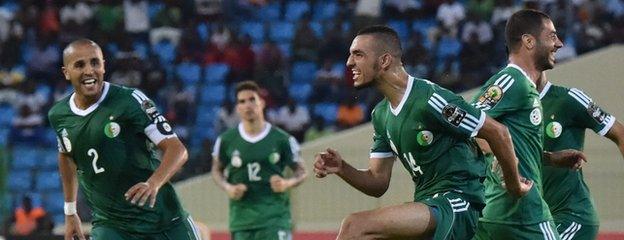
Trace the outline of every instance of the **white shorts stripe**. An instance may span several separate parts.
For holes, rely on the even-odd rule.
[[[197,240],[202,240],[201,235],[200,235],[198,230],[197,230],[195,225],[194,222],[190,216],[187,219],[187,220],[189,223],[192,229],[194,235]]]

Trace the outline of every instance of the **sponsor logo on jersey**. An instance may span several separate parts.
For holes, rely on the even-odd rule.
[[[68,133],[66,129],[62,129],[61,133],[62,143],[64,145],[66,152],[71,152],[72,149],[72,145],[70,140],[68,136]]]
[[[478,101],[478,105],[481,106],[486,106],[491,108],[495,106],[502,98],[504,93],[503,94],[503,90],[500,86],[496,85],[492,85],[479,97]]]
[[[556,122],[550,122],[546,127],[546,135],[551,138],[557,138],[561,135],[562,131],[562,126],[560,123]]]
[[[269,162],[273,164],[275,164],[280,161],[281,157],[279,153],[275,152],[274,152],[269,155]]]
[[[240,152],[238,150],[234,150],[234,152],[232,154],[231,163],[234,167],[238,168],[242,166],[242,159],[240,157]]]
[[[109,123],[105,125],[104,130],[105,135],[110,138],[113,138],[118,136],[121,130],[121,128],[119,124],[115,122],[109,122]]]
[[[542,120],[542,115],[541,110],[540,108],[536,108],[532,110],[530,114],[530,121],[533,125],[537,125],[536,126],[540,124]]]
[[[606,112],[602,111],[602,109],[598,106],[592,102],[588,105],[587,110],[588,114],[595,120],[599,123],[603,123],[607,117],[608,115]]]
[[[417,137],[417,141],[419,145],[423,146],[427,146],[431,144],[433,140],[433,133],[429,131],[425,130],[418,132]]]
[[[160,114],[157,109],[155,105],[151,100],[147,99],[141,102],[141,107],[143,110],[148,116],[152,121],[157,118]]]
[[[442,113],[444,117],[448,122],[457,127],[459,126],[466,115],[466,112],[460,108],[452,104],[448,104],[443,108]]]

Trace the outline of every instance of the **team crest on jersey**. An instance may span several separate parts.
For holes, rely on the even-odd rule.
[[[427,146],[431,144],[433,140],[433,133],[429,131],[425,130],[418,132],[417,137],[417,141],[419,145],[423,146]]]
[[[546,127],[546,135],[551,138],[557,138],[561,135],[562,131],[562,126],[560,123],[556,122],[550,122]]]
[[[121,130],[121,128],[119,124],[115,122],[109,122],[109,123],[105,125],[104,130],[105,135],[110,138],[113,138],[118,136]]]
[[[460,108],[455,105],[451,104],[448,104],[443,108],[442,113],[444,117],[448,122],[457,127],[459,126],[466,115],[466,112]]]
[[[542,120],[542,114],[540,108],[536,108],[532,110],[530,114],[530,121],[533,125],[537,125],[536,126],[540,124]]]
[[[478,101],[479,105],[492,107],[496,105],[502,98],[503,96],[503,92],[502,88],[496,85],[492,85],[479,97]]]
[[[62,129],[61,134],[62,144],[64,145],[66,152],[71,152],[72,148],[72,145],[70,140],[68,136],[68,133],[66,129]]]
[[[231,163],[234,167],[238,168],[242,166],[242,159],[240,157],[240,152],[237,150],[235,150],[232,154]]]
[[[271,164],[275,164],[279,162],[281,158],[280,154],[276,152],[274,152],[269,155],[269,161]]]
[[[598,106],[592,102],[591,102],[587,108],[587,111],[590,116],[599,123],[603,123],[607,117],[608,114],[605,112]]]

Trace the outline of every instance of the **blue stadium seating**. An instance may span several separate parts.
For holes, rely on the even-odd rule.
[[[9,105],[7,104],[1,104],[0,107],[0,126],[11,126],[11,123],[13,118],[15,114],[15,109]]]
[[[269,35],[270,39],[276,42],[281,43],[290,42],[294,38],[295,30],[295,26],[293,23],[287,22],[273,22],[270,27],[270,33]]]
[[[263,42],[265,37],[264,26],[262,23],[258,22],[243,22],[240,26],[240,32],[241,36],[245,35],[249,35],[250,36],[253,43],[261,43]]]
[[[165,5],[161,2],[153,2],[151,0],[148,6],[148,15],[151,22],[153,22],[155,19],[156,14],[164,8],[165,8]]]
[[[312,88],[311,84],[307,84],[305,83],[303,84],[292,84],[288,87],[289,95],[292,99],[293,98],[296,102],[301,104],[306,103],[312,92]]]
[[[52,170],[56,171],[58,168],[58,150],[55,148],[44,148],[39,150],[38,149],[39,160],[37,163],[38,169],[43,170]]]
[[[147,59],[147,58],[149,54],[149,44],[145,42],[141,41],[135,41],[133,44],[133,48],[136,53],[137,53],[139,58],[142,59]]]
[[[323,29],[323,25],[319,22],[315,21],[311,22],[310,21],[310,26],[314,31],[317,38],[322,38],[324,33]]]
[[[32,146],[17,145],[12,148],[12,170],[27,170],[35,168],[39,159],[39,155],[36,149]]]
[[[272,1],[271,3],[265,5],[256,11],[256,18],[265,21],[275,21],[279,20],[280,16],[280,11],[281,11],[280,7],[280,3],[276,1]]]
[[[10,131],[10,128],[0,127],[0,146],[5,146],[7,145]]]
[[[53,220],[57,223],[63,223],[64,221],[63,210],[64,201],[64,197],[62,191],[56,191],[58,192],[53,192],[45,194],[42,195],[42,201],[44,205],[47,212],[52,216]]]
[[[289,58],[292,54],[292,50],[291,43],[281,43],[277,45],[279,46],[278,47],[284,55],[284,56]]]
[[[313,19],[316,20],[329,20],[334,19],[338,12],[338,4],[334,1],[317,1],[317,2],[314,8],[314,14]]]
[[[35,189],[39,192],[41,192],[62,191],[61,184],[61,180],[58,171],[42,171],[37,174],[35,181]]]
[[[226,89],[224,85],[207,85],[202,88],[201,95],[201,103],[206,104],[221,104],[225,98],[226,93]]]
[[[286,20],[293,22],[295,22],[299,20],[306,14],[310,12],[310,8],[311,8],[308,2],[306,1],[289,1],[286,6],[285,17]]]
[[[210,25],[204,22],[200,22],[202,23],[197,24],[196,31],[200,38],[202,42],[205,42],[209,40],[210,34]]]
[[[13,192],[27,192],[31,190],[32,182],[32,174],[30,170],[12,170],[9,174],[7,180],[8,178],[8,189]]]
[[[402,40],[400,41],[405,41],[407,40],[409,36],[410,30],[406,21],[398,20],[392,20],[388,22],[388,26],[392,28],[397,32],[399,37]]]
[[[210,125],[210,126],[214,125],[215,121],[216,120],[218,116],[219,108],[217,105],[214,105],[200,104],[197,109],[196,124],[198,126],[205,126]]]
[[[165,65],[165,66],[170,64],[175,60],[176,54],[176,50],[174,44],[166,40],[164,40],[157,43],[153,46],[152,47],[152,51],[158,58],[161,64]]]
[[[198,64],[191,62],[186,61],[177,65],[175,69],[176,76],[185,83],[186,86],[193,85],[199,83],[201,79],[201,68]]]
[[[315,78],[315,74],[318,69],[317,65],[313,62],[303,61],[299,61],[294,63],[293,63],[291,71],[291,83],[311,83]]]
[[[227,77],[229,73],[230,69],[228,65],[221,63],[215,63],[217,64],[213,64],[207,65],[204,69],[204,75],[205,83],[208,84],[223,84]]]
[[[334,124],[337,118],[338,106],[336,103],[328,102],[324,102],[326,103],[320,103],[315,105],[313,111],[314,115],[321,117],[325,120],[325,124],[327,125]]]

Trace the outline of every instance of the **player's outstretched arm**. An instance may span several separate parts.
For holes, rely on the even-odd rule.
[[[514,151],[514,149],[510,133],[506,127],[490,117],[486,117],[483,127],[478,132],[477,137],[485,139],[487,142],[488,147],[496,157],[503,172],[503,176],[506,188],[514,196],[519,197],[524,195],[529,192],[533,184],[532,181],[520,176],[518,168],[518,161]]]
[[[81,221],[76,211],[76,204],[78,187],[77,174],[77,167],[72,158],[63,153],[59,153],[58,159],[59,169],[63,188],[65,207],[64,205],[65,219],[65,231],[64,240],[72,240],[76,237],[81,240],[85,240],[85,237],[81,227]]]
[[[270,179],[270,183],[271,187],[274,192],[284,192],[291,188],[295,187],[299,185],[304,181],[307,176],[307,173],[303,164],[302,161],[299,161],[294,163],[291,167],[293,171],[293,177],[285,179],[277,175],[273,175]]]
[[[574,169],[572,170],[577,170],[581,168],[583,162],[587,162],[586,157],[583,152],[573,149],[560,150],[562,151],[553,152],[543,151],[543,159],[546,163],[556,167],[567,168]]]
[[[357,169],[345,162],[337,151],[328,147],[326,152],[321,152],[315,156],[314,171],[317,178],[322,178],[330,174],[336,174],[353,187],[370,196],[379,197],[383,195],[387,190],[390,182],[394,160],[394,157],[382,158],[369,158],[369,167],[366,169]]]
[[[177,137],[172,137],[161,140],[157,146],[163,151],[162,161],[158,168],[154,172],[147,181],[138,183],[129,189],[125,195],[127,201],[128,199],[132,203],[142,206],[149,201],[149,206],[154,207],[156,201],[156,197],[161,186],[170,180],[170,179],[184,164],[187,161],[188,157],[187,149],[185,147]]]
[[[228,197],[234,200],[237,200],[242,198],[247,189],[246,185],[241,183],[237,184],[230,184],[225,177],[223,173],[225,168],[220,161],[218,156],[213,156],[211,175],[216,184],[227,193]]]
[[[611,128],[607,133],[605,136],[607,137],[615,143],[618,147],[623,157],[624,157],[624,125],[622,125],[619,121],[615,121],[615,122]]]

